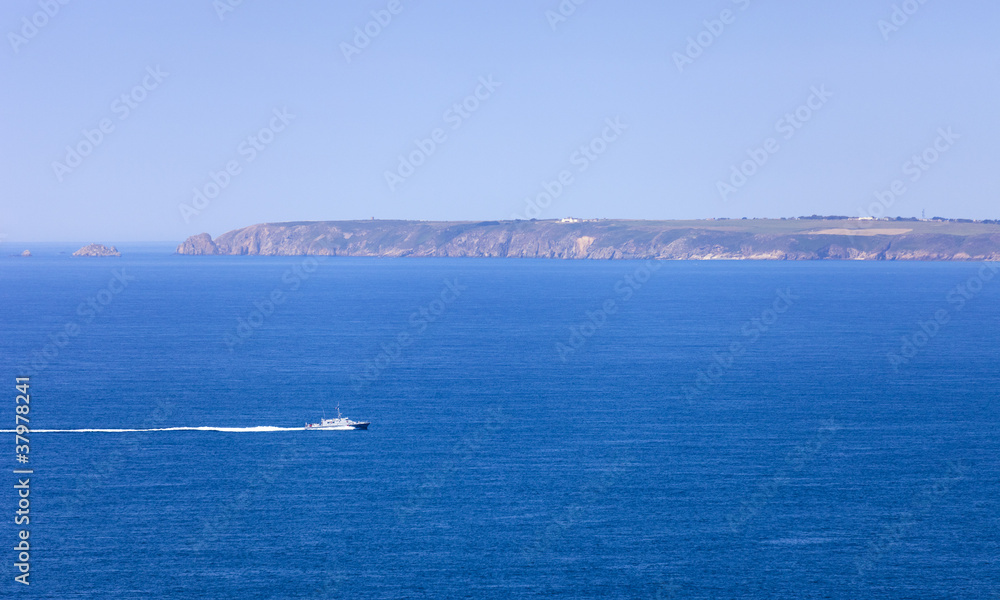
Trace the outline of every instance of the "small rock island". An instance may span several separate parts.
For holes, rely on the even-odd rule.
[[[89,244],[74,252],[72,256],[99,257],[120,257],[121,254],[114,245],[109,247],[101,244]]]
[[[19,255],[17,256],[26,257],[31,257],[32,255],[30,251],[31,250],[26,249]]]
[[[209,233],[202,233],[202,234],[191,236],[179,246],[176,252],[178,254],[201,255],[212,255],[220,253],[218,248]]]

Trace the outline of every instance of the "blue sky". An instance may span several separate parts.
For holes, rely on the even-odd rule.
[[[771,2],[740,0],[680,2],[586,0],[579,5],[555,0],[489,2],[363,1],[348,3],[245,1],[221,13],[228,0],[149,2],[15,1],[0,6],[1,55],[2,235],[12,241],[178,241],[205,230],[214,236],[255,222],[360,219],[493,220],[517,216],[635,218],[779,217],[815,214],[861,215],[897,180],[906,189],[881,206],[885,215],[999,218],[1000,124],[996,111],[1000,61],[995,31],[1000,5],[982,0]],[[367,27],[376,36],[354,38]]]

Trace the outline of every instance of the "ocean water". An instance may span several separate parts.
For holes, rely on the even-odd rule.
[[[47,431],[31,434],[31,586],[16,584],[13,473],[0,494],[3,598],[1000,598],[1000,444],[998,433],[1000,277],[979,263],[549,261],[545,260],[180,257],[154,245],[125,247],[122,259],[74,259],[47,245],[29,259],[0,258],[2,388],[0,429],[14,428],[15,377],[31,373],[31,428],[43,430],[229,428],[237,431]],[[338,404],[346,417],[371,421],[370,431],[309,432],[291,429],[336,413]],[[7,433],[8,467],[14,469],[14,433]]]

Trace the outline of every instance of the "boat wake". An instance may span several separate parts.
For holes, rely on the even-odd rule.
[[[102,433],[151,432],[178,431],[205,431],[228,432],[244,432],[253,433],[299,431],[303,431],[305,427],[290,427],[258,426],[256,427],[178,427],[143,429],[106,429],[96,428],[74,429],[32,429],[29,433],[89,433],[93,432]],[[13,429],[0,430],[4,433],[14,433]]]

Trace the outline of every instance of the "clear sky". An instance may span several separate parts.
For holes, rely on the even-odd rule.
[[[257,0],[174,0],[166,2],[7,0],[0,7],[2,176],[0,236],[13,241],[178,241],[199,232],[219,233],[258,222],[357,219],[491,220],[521,217],[690,218],[828,214],[1000,218],[1000,119],[996,108],[1000,87],[999,4],[991,0],[698,1],[694,2],[575,0],[284,2]]]

